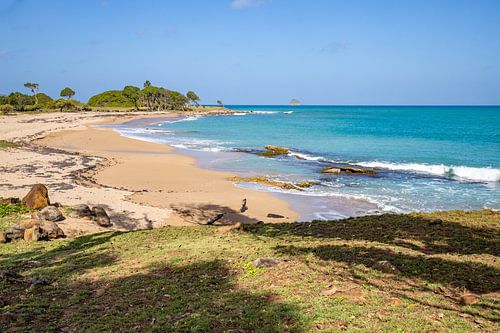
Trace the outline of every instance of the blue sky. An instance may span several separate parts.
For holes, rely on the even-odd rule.
[[[0,92],[5,94],[15,90],[29,92],[22,86],[25,81],[39,82],[41,90],[56,98],[63,87],[70,86],[77,92],[76,98],[85,101],[94,94],[104,90],[119,89],[128,84],[141,86],[144,81],[181,91],[195,90],[206,104],[213,104],[217,98],[228,104],[287,104],[292,97],[309,104],[500,104],[500,0],[422,0],[416,1],[386,0],[346,1],[324,0],[173,0],[169,1],[137,0],[45,0],[0,0]]]

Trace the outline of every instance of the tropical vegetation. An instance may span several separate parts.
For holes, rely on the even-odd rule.
[[[0,113],[6,114],[11,112],[36,111],[76,111],[89,110],[103,108],[133,108],[137,110],[189,110],[192,106],[199,107],[201,99],[194,91],[188,91],[185,95],[180,92],[162,87],[152,85],[150,81],[146,80],[143,85],[142,89],[138,87],[130,85],[125,86],[122,90],[110,90],[99,93],[91,97],[86,104],[73,99],[76,93],[72,88],[66,87],[61,90],[59,99],[53,99],[48,95],[40,91],[40,86],[38,83],[26,82],[23,86],[31,91],[31,95],[26,94],[19,92],[13,92],[7,95],[0,95]],[[223,106],[222,102],[218,101],[219,106]]]

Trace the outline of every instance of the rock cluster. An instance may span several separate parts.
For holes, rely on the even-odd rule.
[[[31,219],[23,220],[4,232],[0,232],[0,243],[6,243],[18,239],[23,239],[27,241],[33,241],[48,240],[65,237],[63,230],[55,223],[65,219],[64,215],[55,205],[51,205],[46,186],[42,184],[36,184],[22,200],[22,204],[32,209],[39,209],[41,210],[32,212]],[[76,217],[93,219],[99,226],[106,227],[112,226],[110,219],[104,208],[95,205],[91,210],[89,206],[83,204],[73,207],[73,213]],[[19,204],[19,199],[15,198],[11,198],[1,199],[0,202],[6,204]]]

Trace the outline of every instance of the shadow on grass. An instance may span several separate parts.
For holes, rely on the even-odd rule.
[[[481,293],[495,292],[500,290],[500,270],[493,263],[500,254],[499,229],[492,226],[474,227],[451,221],[443,221],[443,225],[429,225],[431,220],[421,217],[388,214],[380,216],[373,216],[337,221],[319,221],[311,223],[279,224],[269,224],[262,226],[250,226],[245,229],[259,236],[280,238],[299,237],[295,245],[281,245],[276,247],[278,252],[293,255],[310,253],[322,260],[351,264],[362,264],[375,270],[384,271],[377,265],[378,261],[387,260],[398,268],[400,276],[425,280],[431,283],[441,283],[447,286],[457,288],[466,288],[471,291]],[[485,256],[492,265],[481,263],[470,256]]]
[[[0,294],[3,304],[0,304],[0,324],[3,330],[77,332],[81,331],[168,332],[304,332],[299,322],[300,316],[297,306],[289,303],[277,301],[275,295],[257,290],[246,290],[239,287],[237,282],[239,269],[230,268],[221,260],[188,261],[177,264],[158,262],[134,272],[130,269],[122,273],[112,266],[117,260],[109,249],[99,245],[111,242],[118,233],[107,233],[81,237],[46,253],[37,255],[37,250],[11,256],[2,256],[0,263],[14,268],[29,260],[38,260],[44,264],[35,270],[50,281],[50,285],[32,287],[28,281],[0,281]],[[79,275],[89,270],[100,267],[106,267],[95,277],[78,279]],[[22,269],[17,268],[18,272],[22,273]]]

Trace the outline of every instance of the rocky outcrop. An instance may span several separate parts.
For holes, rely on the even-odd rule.
[[[28,207],[34,209],[40,209],[50,205],[50,199],[49,201],[48,191],[45,185],[41,184],[35,184],[31,189],[27,195],[22,199],[22,203]]]
[[[313,185],[320,184],[313,182],[303,182],[295,184],[290,183],[271,180],[265,177],[260,176],[256,177],[233,177],[229,178],[230,181],[237,182],[247,182],[258,183],[263,185],[275,187],[283,189],[292,190],[304,191],[304,188],[309,187]]]
[[[321,184],[320,182],[310,181],[303,181],[305,182],[300,182],[295,184],[295,186],[302,188],[308,188],[315,185],[319,185]]]
[[[366,169],[358,167],[344,166],[336,166],[334,167],[327,167],[323,168],[320,172],[322,173],[337,174],[337,175],[341,173],[352,174],[357,174],[372,175],[377,174],[377,172],[371,169]]]
[[[27,241],[36,241],[54,239],[66,236],[63,231],[55,222],[43,220],[41,221],[33,219],[27,219],[19,222],[11,228],[5,232],[5,242],[24,238]]]
[[[109,227],[112,225],[109,217],[104,208],[96,206],[92,208],[92,210],[93,220],[100,226],[105,227]]]
[[[269,146],[265,146],[266,151],[258,153],[258,155],[266,157],[270,157],[283,155],[287,156],[289,153],[289,149],[284,147],[268,145]]]

